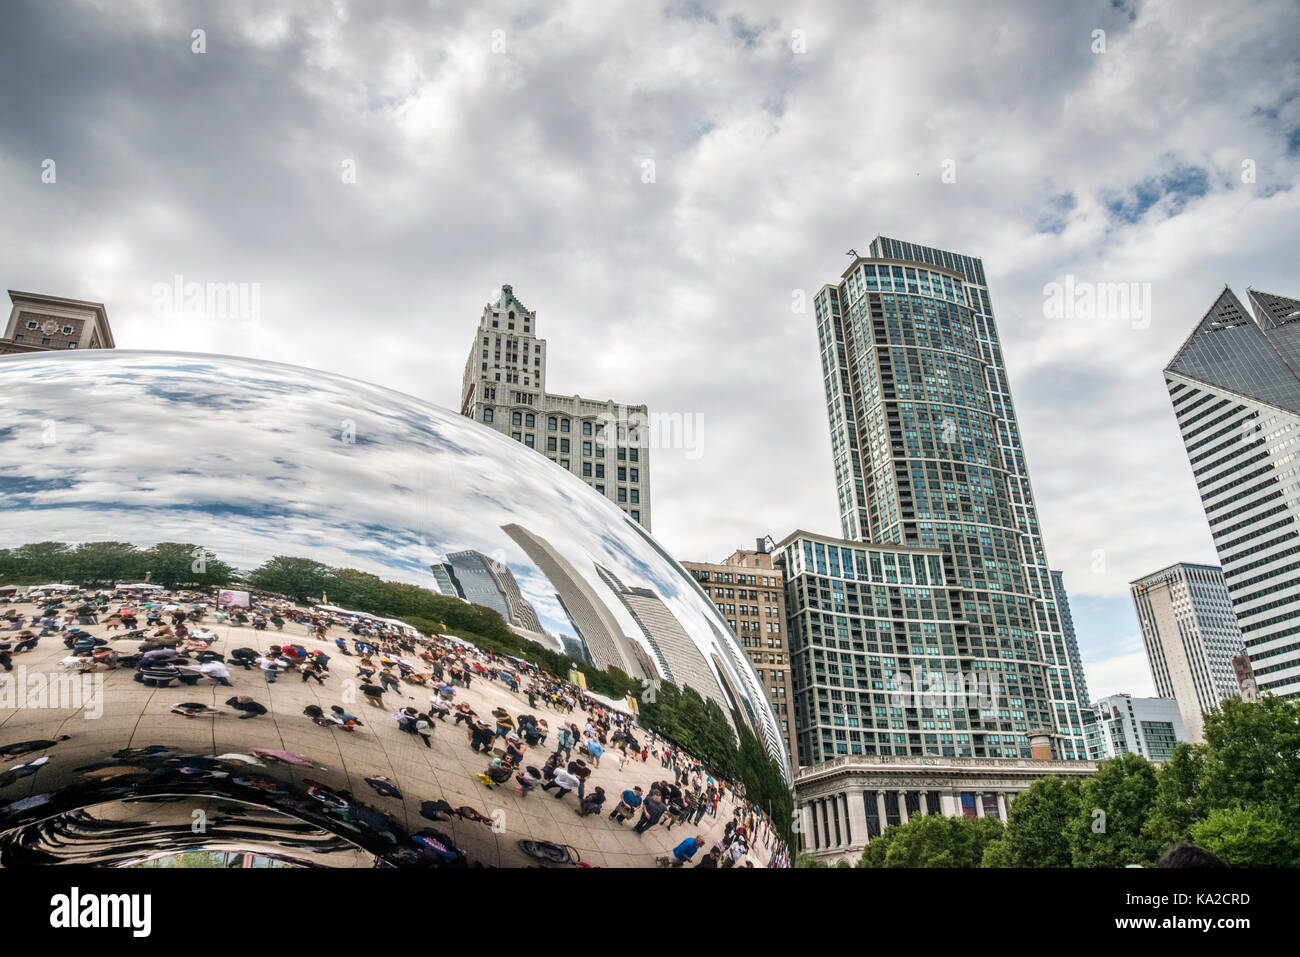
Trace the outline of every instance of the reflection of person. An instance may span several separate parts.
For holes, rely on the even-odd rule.
[[[695,854],[704,843],[704,839],[701,835],[695,837],[686,839],[673,849],[672,853],[678,863],[677,866],[681,866],[692,860]]]
[[[65,734],[60,736],[57,740],[42,739],[26,741],[0,746],[0,761],[6,762],[27,753],[52,747],[62,741],[68,740],[70,736]]]
[[[579,788],[583,782],[566,768],[557,767],[551,780],[542,785],[543,790],[549,791],[552,787],[557,787],[556,799],[561,799],[572,790]]]
[[[190,718],[206,716],[216,716],[224,713],[217,709],[212,708],[205,704],[193,702],[187,702],[174,705],[170,712]]]
[[[543,784],[543,780],[533,767],[529,767],[522,773],[516,776],[516,780],[520,786],[520,793],[521,797],[526,797],[530,791]]]
[[[634,815],[637,808],[643,804],[642,789],[639,785],[635,787],[624,791],[620,802],[611,813],[609,817],[621,824]]]
[[[642,815],[634,829],[638,835],[643,834],[657,823],[666,811],[666,806],[660,796],[658,791],[653,791],[649,799],[645,801],[642,811]]]
[[[599,814],[603,807],[606,797],[603,787],[597,786],[592,792],[581,800],[579,809],[577,810],[578,816],[585,816]]]
[[[226,701],[227,706],[243,712],[240,716],[240,720],[254,718],[267,714],[267,708],[248,696],[234,696]]]

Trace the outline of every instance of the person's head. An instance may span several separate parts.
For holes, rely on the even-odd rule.
[[[1211,852],[1194,844],[1188,843],[1175,843],[1168,848],[1157,863],[1157,868],[1226,868],[1227,864]]]

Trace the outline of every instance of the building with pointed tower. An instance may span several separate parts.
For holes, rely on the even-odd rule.
[[[1300,300],[1248,289],[1251,313],[1226,286],[1163,372],[1226,582],[1258,690],[1284,697],[1300,697]]]
[[[6,354],[87,349],[114,348],[115,344],[104,304],[60,297],[8,290],[13,307],[0,342],[0,355]]]
[[[546,392],[547,342],[537,336],[536,314],[518,301],[510,285],[504,285],[496,299],[485,305],[463,373],[461,413],[480,422],[545,455],[548,459],[574,474],[610,500],[645,529],[650,530],[649,427],[648,407]]]

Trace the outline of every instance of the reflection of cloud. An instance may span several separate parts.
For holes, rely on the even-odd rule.
[[[296,555],[432,588],[430,564],[449,553],[471,549],[505,562],[546,628],[556,635],[574,634],[556,589],[502,526],[519,523],[547,542],[606,607],[617,642],[633,641],[648,654],[640,626],[595,571],[599,563],[630,588],[649,588],[706,658],[713,652],[716,611],[665,553],[615,505],[536,453],[461,416],[367,383],[256,361],[119,352],[0,358],[0,388],[20,417],[0,432],[0,506],[5,512],[0,548],[44,540],[122,540],[145,546],[166,540],[200,543],[237,568],[253,568],[274,555]],[[732,678],[762,703],[752,671]],[[769,744],[783,747],[772,720]],[[54,442],[45,444],[47,422],[54,422]]]

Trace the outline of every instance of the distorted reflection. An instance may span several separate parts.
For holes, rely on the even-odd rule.
[[[672,864],[766,866],[783,861],[784,846],[767,819],[789,773],[780,732],[754,671],[712,603],[654,540],[613,504],[540,455],[463,417],[373,385],[288,366],[220,357],[102,351],[0,359],[0,386],[15,413],[0,429],[0,511],[0,862],[136,862],[158,854],[263,847],[269,857],[339,864],[543,866]]]

